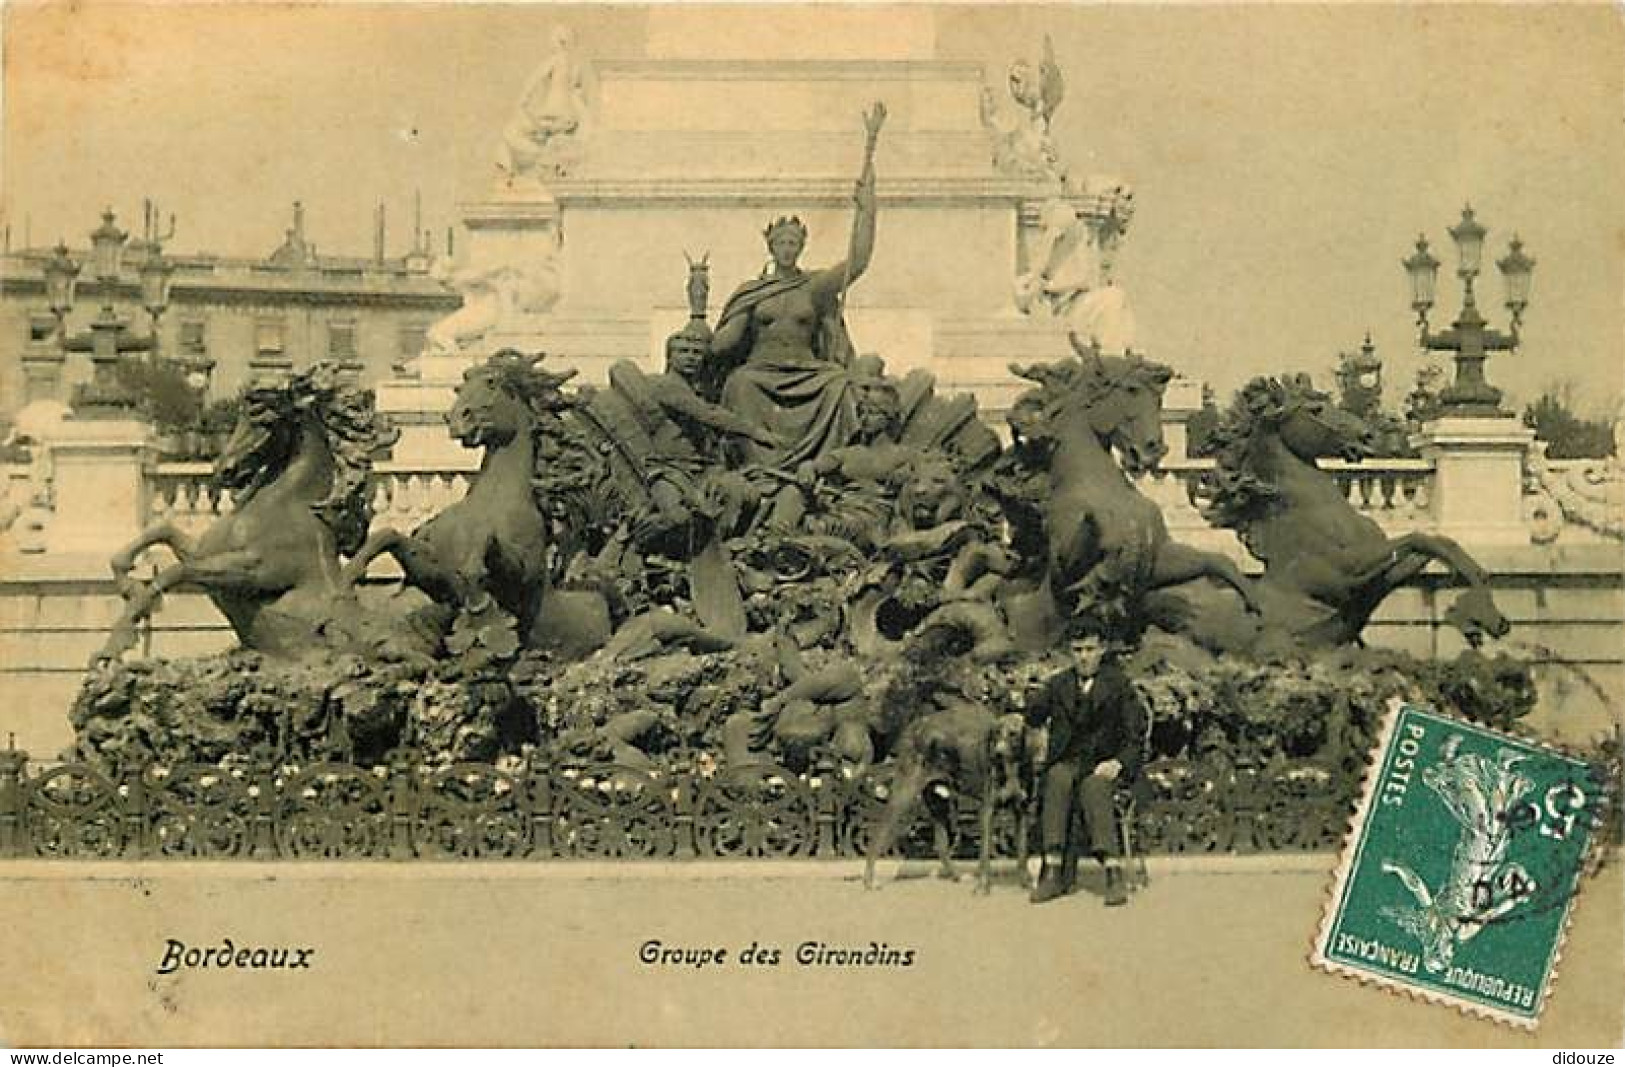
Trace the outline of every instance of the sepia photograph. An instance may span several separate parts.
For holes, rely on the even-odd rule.
[[[1625,1040],[1625,820],[1625,21],[1609,4],[655,3],[22,0],[0,6],[0,1000],[0,1043],[12,1048],[899,1047],[1616,1048]]]

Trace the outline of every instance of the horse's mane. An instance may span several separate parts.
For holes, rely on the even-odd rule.
[[[1090,407],[1115,390],[1134,383],[1161,391],[1172,377],[1171,368],[1137,355],[1119,356],[1102,356],[1086,349],[1074,338],[1073,343],[1081,354],[1044,364],[1022,365],[1012,364],[1009,369],[1016,376],[1036,383],[1036,388],[1028,390],[1017,399],[1017,405],[1037,409],[1047,424],[1072,410]]]
[[[324,430],[335,467],[331,489],[325,498],[310,505],[317,516],[333,530],[340,553],[353,553],[365,538],[371,519],[371,496],[369,481],[374,456],[394,442],[399,433],[375,409],[374,394],[342,379],[336,365],[323,362],[292,376],[285,384],[251,388],[244,394],[243,417],[254,423],[259,432],[258,440],[238,461],[216,469],[217,480],[237,493],[240,504],[282,471],[290,456],[274,457],[269,452],[277,438],[274,428],[298,422],[307,412],[315,415]]]
[[[539,365],[545,357],[545,353],[526,355],[513,348],[506,348],[495,353],[470,373],[485,373],[493,377],[499,387],[511,395],[524,401],[536,415],[544,417],[565,410],[571,401],[560,387],[577,373],[572,369],[556,373],[544,369]]]
[[[1240,390],[1222,415],[1210,439],[1216,467],[1201,479],[1205,518],[1217,527],[1244,530],[1273,513],[1280,501],[1280,491],[1251,471],[1251,454],[1258,431],[1279,426],[1298,405],[1323,396],[1304,374],[1285,377],[1256,377]]]

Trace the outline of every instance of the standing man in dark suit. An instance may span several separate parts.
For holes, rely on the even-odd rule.
[[[1128,648],[1107,646],[1092,674],[1086,667],[1092,652],[1074,649],[1074,662],[1051,677],[1027,703],[1026,716],[1031,725],[1047,721],[1049,738],[1041,786],[1040,825],[1044,864],[1030,899],[1036,904],[1051,900],[1070,890],[1080,843],[1105,867],[1107,905],[1127,904],[1127,888],[1121,864],[1114,796],[1118,788],[1131,784],[1143,765],[1149,718],[1141,698],[1127,675]],[[1082,811],[1085,842],[1071,840],[1074,804]]]

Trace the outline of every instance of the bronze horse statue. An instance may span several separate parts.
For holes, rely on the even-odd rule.
[[[1258,378],[1247,385],[1224,415],[1216,432],[1216,468],[1203,484],[1207,517],[1217,526],[1235,530],[1245,547],[1265,565],[1254,587],[1262,615],[1244,619],[1233,596],[1223,590],[1198,584],[1161,594],[1152,611],[1177,618],[1174,628],[1214,651],[1274,653],[1354,644],[1381,601],[1436,560],[1469,587],[1446,616],[1476,646],[1485,635],[1501,637],[1510,627],[1489,596],[1487,573],[1452,539],[1418,531],[1389,539],[1376,522],[1356,510],[1335,480],[1315,463],[1320,457],[1362,458],[1371,435],[1363,419],[1337,408],[1303,376],[1284,379]]]
[[[1252,588],[1231,559],[1172,541],[1159,506],[1142,494],[1129,477],[1154,468],[1165,451],[1160,413],[1163,392],[1172,373],[1167,367],[1136,356],[1106,358],[1074,336],[1071,341],[1079,357],[1032,367],[1011,366],[1012,372],[1039,385],[1019,398],[1009,418],[1019,446],[1047,457],[1047,474],[1039,479],[1045,568],[1034,597],[1008,607],[1017,645],[1029,648],[1053,645],[1069,621],[1100,632],[1135,626],[1140,602],[1152,591],[1206,577],[1234,589],[1251,608]]]
[[[398,560],[407,582],[447,608],[477,611],[492,602],[515,618],[520,639],[529,642],[552,584],[550,577],[555,558],[552,517],[545,513],[536,489],[537,469],[548,446],[549,427],[556,431],[569,401],[560,388],[575,372],[551,373],[537,366],[540,358],[505,349],[467,371],[446,417],[451,435],[466,447],[485,450],[465,496],[408,533],[386,527],[371,533],[344,567],[346,581],[359,581],[375,558],[386,553]]]
[[[373,454],[393,442],[394,432],[375,412],[372,394],[343,382],[332,364],[319,364],[281,385],[252,387],[244,393],[240,420],[214,467],[215,478],[233,493],[235,507],[195,540],[169,521],[151,527],[113,557],[112,570],[128,603],[95,661],[115,660],[135,642],[137,625],[151,614],[165,591],[185,586],[201,588],[226,617],[243,647],[276,657],[294,659],[363,644],[379,634],[376,623],[362,610],[342,572],[341,556],[361,543],[370,520],[370,474]],[[178,561],[146,583],[129,580],[136,561],[150,546],[167,545]]]

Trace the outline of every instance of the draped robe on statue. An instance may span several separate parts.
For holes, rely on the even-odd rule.
[[[741,442],[748,462],[787,470],[849,442],[857,426],[851,369],[852,347],[837,302],[818,308],[810,293],[814,273],[806,272],[790,277],[761,278],[741,286],[725,304],[718,323],[718,331],[738,316],[751,316],[741,348],[748,355],[725,379],[721,404],[747,420],[770,429],[783,443],[774,449],[747,441]],[[787,314],[794,312],[797,299],[808,301],[816,318],[811,347],[797,347],[775,338],[760,339],[756,311],[766,305]]]

